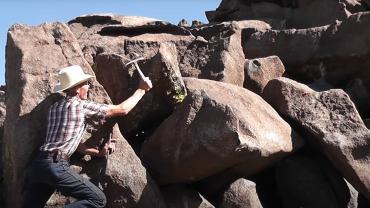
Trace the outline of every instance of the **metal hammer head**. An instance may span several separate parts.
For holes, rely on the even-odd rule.
[[[141,58],[138,58],[128,62],[128,63],[125,64],[125,66],[127,66],[131,64],[135,63],[141,60],[144,60],[144,57],[139,57]]]
[[[139,66],[137,62],[140,60],[143,60],[144,58],[145,57],[142,57],[135,59],[125,64],[125,66],[130,65],[128,64],[133,64],[137,70],[141,78],[141,79],[145,81],[146,79],[145,75],[144,75]]]

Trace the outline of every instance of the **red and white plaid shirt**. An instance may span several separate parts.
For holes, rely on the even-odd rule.
[[[82,100],[76,96],[69,98],[64,98],[50,106],[49,110],[47,131],[45,143],[40,147],[40,151],[52,151],[58,149],[69,156],[73,154],[77,148],[81,140],[88,121],[100,121],[105,119],[107,111],[108,105],[106,104],[101,104],[86,100]]]

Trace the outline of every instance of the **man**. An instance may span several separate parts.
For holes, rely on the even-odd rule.
[[[148,90],[152,89],[152,84],[149,78],[140,81],[138,88],[132,96],[118,105],[109,105],[96,103],[87,100],[90,86],[89,82],[94,77],[84,73],[80,66],[72,66],[61,69],[58,75],[59,81],[58,85],[54,89],[55,93],[63,92],[67,94],[65,97],[51,105],[49,109],[46,139],[44,143],[40,148],[40,152],[32,164],[30,171],[30,180],[28,184],[23,207],[29,207],[42,208],[56,188],[64,195],[71,196],[77,199],[77,201],[67,205],[68,208],[77,207],[104,207],[106,203],[106,198],[103,192],[92,183],[70,169],[69,164],[69,157],[77,150],[88,155],[104,157],[109,153],[108,148],[114,149],[114,142],[110,146],[106,145],[100,149],[90,148],[80,142],[87,123],[91,121],[100,121],[110,117],[119,116],[123,116],[130,112]]]

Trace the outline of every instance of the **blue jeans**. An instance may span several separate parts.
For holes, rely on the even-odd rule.
[[[57,162],[54,162],[53,159],[39,155],[33,162],[30,171],[27,183],[25,189],[25,194],[23,208],[43,208],[50,197],[56,189],[66,196],[71,196],[79,200],[65,206],[68,208],[81,208],[85,207],[98,208],[103,208],[106,204],[106,198],[103,192],[97,187],[89,181],[85,179],[80,175],[71,170],[68,161],[61,159]]]

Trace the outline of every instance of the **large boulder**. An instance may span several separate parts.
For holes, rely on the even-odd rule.
[[[8,87],[9,98],[6,102],[8,108],[5,123],[4,146],[4,176],[6,207],[20,207],[22,200],[21,190],[23,185],[27,165],[45,138],[46,120],[48,108],[56,99],[60,99],[60,95],[54,94],[50,95],[52,88],[57,82],[57,74],[60,68],[77,63],[84,69],[85,73],[94,74],[89,64],[83,57],[82,52],[74,35],[66,24],[60,23],[47,23],[39,26],[14,25],[9,29],[6,51],[7,56],[6,67],[6,80]],[[141,207],[147,206],[149,202],[155,207],[164,207],[158,188],[146,172],[140,161],[119,132],[115,130],[112,137],[118,139],[118,152],[107,159],[94,159],[84,164],[83,160],[76,159],[71,162],[76,165],[76,169],[86,173],[86,177],[97,179],[96,184],[105,184],[102,187],[110,200],[111,207],[132,207],[136,206]],[[91,94],[91,99],[102,103],[111,103],[110,99],[103,87],[96,81]],[[101,131],[106,135],[113,129],[106,130],[100,130],[92,126],[89,140],[85,141],[91,146],[96,146],[102,143],[107,137],[100,137]],[[126,164],[123,171],[121,164]],[[106,177],[97,177],[101,174]]]
[[[46,134],[46,118],[48,107],[54,100],[56,96],[49,96],[53,86],[57,83],[56,76],[60,68],[72,64],[78,64],[86,71],[89,67],[87,63],[81,58],[81,52],[78,44],[73,35],[65,24],[58,23],[44,24],[37,27],[32,27],[24,25],[14,25],[9,29],[6,50],[6,81],[8,84],[8,88],[7,92],[9,96],[6,102],[8,107],[7,112],[7,117],[5,121],[4,144],[4,153],[3,157],[4,165],[5,191],[6,207],[19,207],[22,200],[22,196],[21,192],[25,175],[25,170],[33,152],[40,146]]]
[[[290,127],[262,98],[247,90],[230,84],[208,80],[204,80],[192,78],[184,78],[185,83],[189,94],[185,100],[178,106],[174,113],[163,122],[148,140],[144,142],[141,152],[141,157],[145,165],[160,184],[168,184],[180,182],[193,182],[212,175],[234,166],[238,167],[239,174],[247,175],[257,172],[273,162],[294,150],[294,135]]]
[[[267,23],[263,21],[257,20],[242,20],[240,21],[231,21],[235,24],[237,24],[240,29],[245,30],[254,30],[255,32],[260,31],[264,31],[272,29],[270,25]],[[243,39],[243,34],[242,37]]]
[[[347,94],[342,90],[335,89],[321,92],[317,92],[304,85],[287,78],[278,78],[269,82],[264,90],[263,97],[281,114],[287,117],[304,131],[309,136],[305,137],[320,150],[354,187],[368,198],[370,198],[370,153],[369,149],[370,143],[370,132],[365,126],[354,105]]]
[[[124,16],[112,14],[97,14],[93,14],[76,17],[76,18],[68,22],[70,28],[77,38],[86,59],[93,66],[95,56],[102,53],[114,54],[122,56],[123,61],[127,62],[134,57],[132,56],[150,58],[156,54],[159,48],[160,43],[165,42],[170,42],[175,43],[180,54],[184,52],[184,51],[194,38],[189,31],[181,27],[176,26],[166,22],[151,18],[134,16]]]
[[[259,200],[256,190],[256,185],[254,182],[241,178],[232,183],[223,194],[221,205],[220,207],[225,208],[262,208],[261,202]]]
[[[87,173],[88,177],[102,188],[107,198],[107,207],[111,208],[128,207],[136,207],[140,208],[153,207],[164,208],[166,205],[159,188],[141,163],[141,162],[132,148],[119,131],[118,125],[115,125],[111,131],[107,131],[103,128],[98,131],[87,142],[90,146],[96,144],[95,140],[108,137],[107,132],[112,132],[112,139],[116,140],[116,151],[112,154],[108,156],[107,160],[102,160],[96,159],[95,161],[77,160],[75,161],[75,165],[81,167],[80,174]]]
[[[314,28],[295,30],[297,29],[285,30],[269,30],[252,34],[249,39],[242,43],[247,58],[251,59],[276,55],[280,58],[286,67],[288,73],[295,74],[301,72],[303,76],[305,73],[309,73],[306,65],[314,64],[318,65],[323,64],[322,67],[328,75],[328,79],[337,83],[347,79],[349,75],[352,77],[360,70],[365,70],[368,65],[367,61],[370,48],[367,44],[370,40],[366,34],[370,32],[368,26],[370,23],[370,12],[360,13],[352,15],[341,22],[336,22],[325,26]]]
[[[103,85],[112,99],[113,103],[119,103],[129,97],[137,87],[139,78],[133,65],[125,66],[130,61],[141,57],[144,59],[138,63],[145,75],[150,77],[153,81],[154,89],[145,97],[128,117],[122,119],[119,123],[121,131],[126,137],[130,137],[143,129],[154,127],[172,112],[173,106],[177,98],[181,98],[186,94],[181,79],[179,68],[180,55],[184,53],[195,38],[187,29],[173,25],[167,22],[145,17],[129,16],[124,16],[112,14],[93,14],[77,17],[69,22],[70,29],[76,36],[84,54],[85,59],[90,63],[96,75],[99,82]]]
[[[343,20],[353,13],[368,11],[368,7],[363,6],[361,2],[357,0],[335,0],[337,1],[329,0],[249,0],[223,0],[219,6],[215,11],[207,11],[206,13],[207,19],[211,22],[217,22],[237,20],[262,20],[268,22],[275,29],[298,28],[297,29],[314,27],[326,25],[332,23],[337,20]]]
[[[368,36],[370,21],[370,12],[365,13],[357,13],[345,19],[341,22],[338,21],[330,25],[314,28],[295,30],[297,29],[285,30],[268,30],[264,32],[260,31],[251,35],[249,39],[244,39],[243,46],[244,53],[248,59],[260,58],[275,55],[281,59],[286,69],[286,74],[290,77],[304,83],[310,84],[320,80],[327,86],[330,85],[337,88],[346,89],[349,82],[362,82],[365,92],[358,96],[353,97],[359,107],[370,102],[370,69],[370,60],[369,62],[370,47],[368,47],[370,40]],[[370,111],[365,107],[361,107],[360,109],[362,116],[370,116]]]
[[[237,85],[242,86],[244,78],[243,65],[245,60],[241,45],[241,28],[239,28],[239,23],[235,22],[225,22],[223,23],[206,25],[192,29],[191,32],[196,38],[183,55],[180,61],[180,66],[181,72],[184,77],[195,77],[204,79],[208,79],[225,82]]]
[[[114,103],[120,102],[129,96],[136,87],[138,77],[131,66],[125,66],[129,61],[141,57],[145,58],[139,64],[145,74],[150,76],[154,82],[154,88],[150,95],[150,99],[143,100],[130,116],[120,122],[120,127],[124,136],[129,137],[144,129],[156,127],[160,122],[172,112],[173,104],[167,102],[173,97],[183,97],[184,93],[179,75],[176,71],[180,69],[181,75],[204,78],[227,82],[242,86],[244,75],[243,71],[244,55],[241,49],[241,32],[236,23],[230,23],[202,26],[189,30],[185,28],[176,26],[166,22],[143,17],[133,17],[110,14],[93,14],[75,18],[69,22],[69,26],[77,38],[84,54],[85,59],[89,62],[97,76],[97,78],[104,86]],[[162,95],[163,90],[172,91],[166,96]],[[146,115],[142,113],[143,109],[148,110]],[[152,103],[152,108],[144,103]],[[162,84],[163,80],[171,85]],[[175,96],[173,89],[178,89]]]

